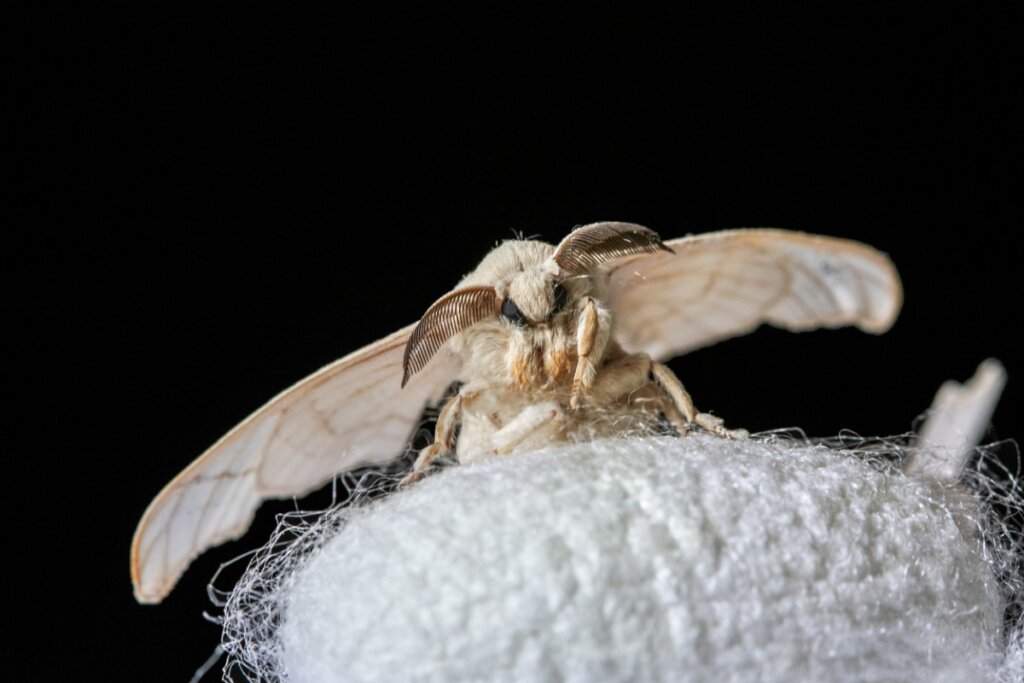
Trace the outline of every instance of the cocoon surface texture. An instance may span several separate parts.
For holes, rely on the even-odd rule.
[[[610,440],[564,446],[444,470],[403,491],[365,506],[337,511],[345,523],[286,580],[273,600],[282,618],[268,650],[283,671],[260,673],[301,681],[351,680],[648,681],[720,680],[941,681],[990,680],[1010,676],[1004,656],[1002,627],[1006,597],[993,574],[974,496],[959,488],[905,475],[881,462],[867,462],[862,455],[771,440],[731,441],[697,436]]]

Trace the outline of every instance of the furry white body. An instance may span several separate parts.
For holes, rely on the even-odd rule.
[[[455,447],[461,464],[523,450],[534,450],[554,442],[591,440],[603,436],[649,433],[660,428],[662,414],[683,434],[695,423],[721,436],[738,437],[746,432],[724,430],[712,416],[697,413],[683,387],[667,367],[659,366],[656,374],[650,357],[643,353],[628,354],[613,340],[614,314],[607,304],[608,274],[600,270],[561,280],[566,295],[562,308],[557,307],[552,285],[560,270],[554,259],[557,247],[538,241],[516,240],[500,244],[454,290],[484,285],[492,287],[500,301],[512,300],[527,321],[520,326],[500,317],[477,322],[449,340],[450,349],[463,360],[458,379],[463,385],[439,418],[434,443],[423,451],[406,483],[416,480],[435,458]],[[455,422],[462,423],[458,439],[454,439]]]

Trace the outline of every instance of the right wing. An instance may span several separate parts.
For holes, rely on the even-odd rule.
[[[317,489],[339,473],[359,467],[390,461],[400,455],[426,404],[439,401],[457,374],[458,364],[453,356],[442,352],[401,388],[403,353],[415,325],[410,325],[325,367],[282,392],[223,437],[168,484],[148,507],[135,533],[131,550],[131,572],[136,599],[143,603],[158,603],[168,594],[192,560],[208,548],[245,534],[261,502],[266,498],[300,496]]]

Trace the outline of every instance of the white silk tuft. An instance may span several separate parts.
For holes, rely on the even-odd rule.
[[[773,438],[730,441],[706,437],[607,440],[559,447],[445,470],[404,491],[366,505],[337,509],[307,531],[307,547],[290,562],[259,562],[238,585],[225,615],[231,666],[255,676],[300,681],[458,680],[605,681],[811,681],[1010,681],[1024,673],[1019,622],[1013,635],[1004,633],[1004,611],[1021,600],[1020,579],[1006,578],[1017,558],[988,524],[989,514],[975,492],[904,474],[882,458]]]

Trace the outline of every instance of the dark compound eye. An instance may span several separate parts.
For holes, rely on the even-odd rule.
[[[511,298],[506,298],[503,302],[501,308],[501,315],[514,324],[518,326],[522,326],[526,324],[526,319],[523,313]]]
[[[564,310],[568,303],[568,293],[565,287],[560,282],[555,282],[553,286],[553,298],[554,304],[553,313],[557,313]]]

